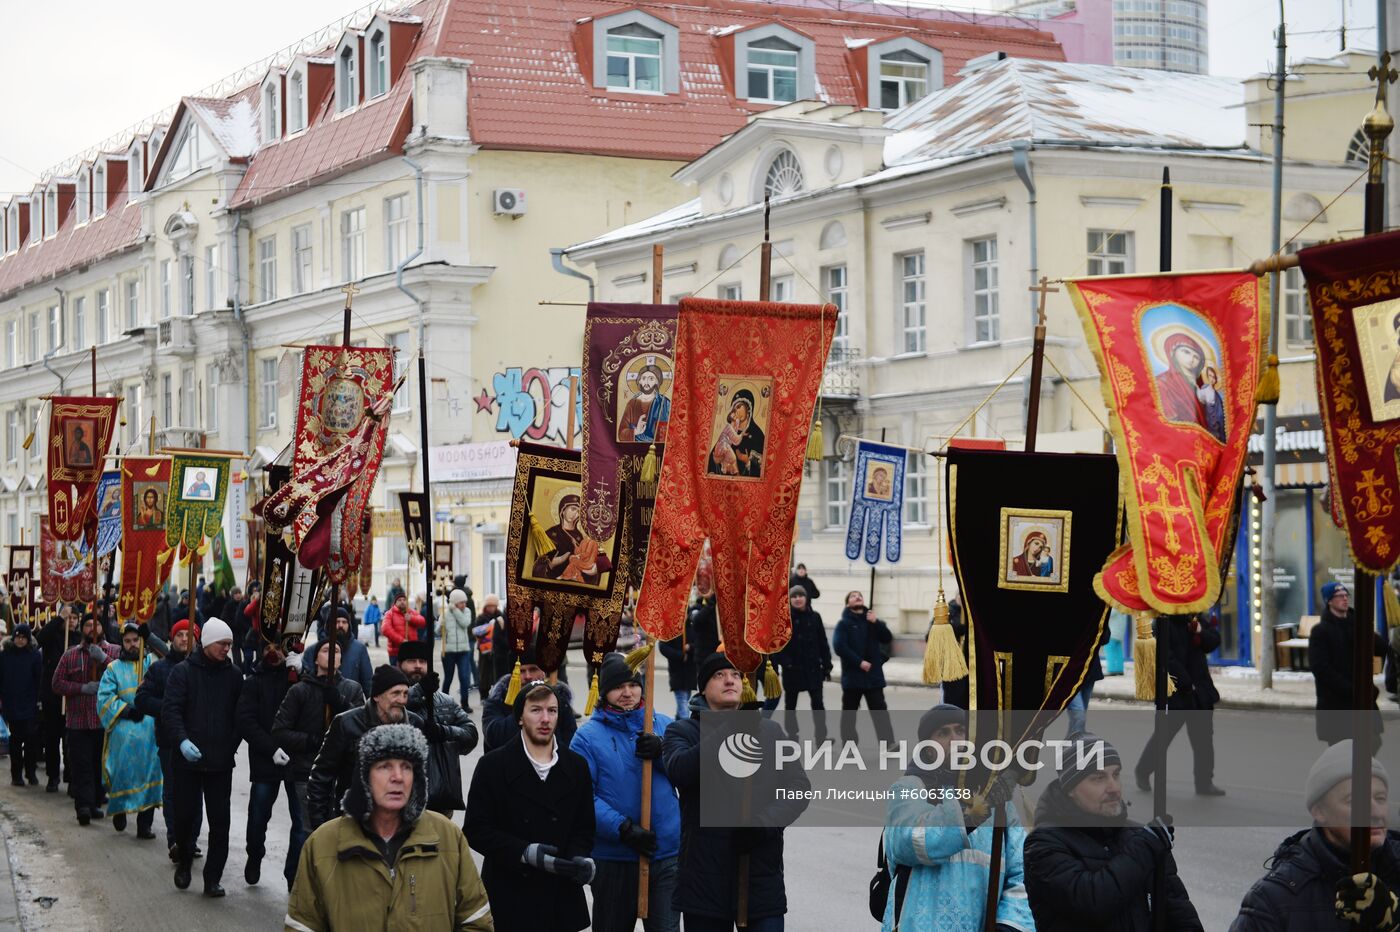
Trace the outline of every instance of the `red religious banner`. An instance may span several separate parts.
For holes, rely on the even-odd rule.
[[[47,491],[52,534],[57,541],[77,541],[89,524],[88,520],[116,419],[116,411],[121,399],[92,397],[54,397],[51,402],[48,453]]]
[[[1334,512],[1340,513],[1354,561],[1369,573],[1387,574],[1400,558],[1400,440],[1400,258],[1400,231],[1300,250],[1298,258],[1308,285],[1313,317],[1320,405],[1326,436]]]
[[[143,457],[125,456],[121,461],[122,534],[120,543],[122,568],[118,606],[119,618],[146,622],[153,616],[159,591],[169,577],[175,561],[175,551],[167,542],[168,499],[172,461],[170,457]]]
[[[1206,610],[1218,601],[1250,432],[1255,422],[1256,395],[1267,338],[1267,283],[1245,272],[1089,278],[1068,285],[1101,373],[1101,387],[1115,441],[1128,519],[1129,543],[1112,553],[1094,584],[1102,599],[1124,610],[1178,614]]]
[[[393,350],[386,348],[310,346],[304,352],[293,453],[292,479],[269,498],[263,515],[270,529],[292,528],[292,548],[302,566],[314,569],[324,566],[330,579],[338,584],[360,569],[364,542],[363,517],[381,464],[386,434],[385,419],[393,393]]]
[[[43,601],[50,604],[61,602],[89,602],[94,599],[96,575],[94,561],[89,550],[86,554],[80,551],[76,541],[59,541],[52,532],[49,517],[40,517],[41,584]]]
[[[686,602],[707,537],[711,542],[718,615],[727,654],[738,669],[751,673],[764,655],[781,649],[792,635],[787,593],[788,568],[805,452],[821,377],[835,331],[837,308],[830,306],[684,299],[680,304],[676,335],[673,400],[667,437],[667,455],[662,462],[647,563],[636,613],[637,621],[655,638],[666,641],[683,633]]]

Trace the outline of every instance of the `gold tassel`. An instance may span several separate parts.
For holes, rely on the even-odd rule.
[[[1388,628],[1400,627],[1400,593],[1397,593],[1397,585],[1392,581],[1388,581],[1383,586],[1383,600],[1386,622]]]
[[[625,655],[624,660],[628,666],[634,673],[641,668],[653,650],[653,646],[650,642],[634,649]]]
[[[969,671],[966,662],[949,619],[949,610],[941,587],[933,609],[933,624],[927,637],[923,666],[923,683],[930,684],[951,682],[968,677]]]
[[[588,716],[593,713],[599,697],[599,678],[596,671],[591,680],[591,684],[587,696],[584,709],[584,715]]]
[[[741,693],[741,706],[747,706],[757,702],[757,696],[751,678],[750,674],[743,674],[743,685]]]
[[[642,483],[650,484],[656,482],[659,476],[659,463],[656,451],[656,445],[651,443],[640,467],[639,478]]]
[[[529,530],[531,542],[537,556],[542,556],[556,549],[539,521],[531,511],[529,518]]]
[[[507,705],[513,705],[521,687],[521,665],[519,660],[517,659],[509,681],[507,690],[505,696],[505,701]]]
[[[1136,641],[1133,647],[1133,655],[1135,667],[1135,698],[1146,701],[1155,701],[1157,641],[1152,632],[1152,616],[1146,612],[1136,615]],[[1169,675],[1167,679],[1167,696],[1171,697],[1176,691],[1175,679]]]
[[[782,693],[780,678],[773,664],[769,661],[765,665],[765,670],[763,680],[763,692],[766,699],[776,699],[781,697]]]
[[[22,444],[22,448],[27,451],[31,448],[36,436],[36,430],[31,430],[31,432],[27,435]]]
[[[1256,392],[1256,403],[1275,405],[1279,402],[1281,388],[1278,368],[1279,362],[1277,355],[1270,354],[1267,358],[1264,370],[1261,375]]]
[[[823,424],[822,420],[819,416],[813,424],[808,440],[805,459],[811,461],[821,461],[824,457],[824,449],[825,451]]]

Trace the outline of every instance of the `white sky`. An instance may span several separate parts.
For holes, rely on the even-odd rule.
[[[0,200],[30,190],[43,172],[81,150],[353,11],[357,0],[240,0],[234,6],[176,0],[141,0],[137,4],[92,0],[48,0],[38,3],[0,0],[0,33],[10,38],[0,62],[0,87],[24,89],[0,98]],[[1214,74],[1241,76],[1272,69],[1277,0],[1209,0],[1211,69]],[[1375,0],[1289,0],[1289,58],[1335,54],[1345,2],[1350,46],[1374,49]],[[986,6],[981,0],[962,0],[949,5],[969,7]]]

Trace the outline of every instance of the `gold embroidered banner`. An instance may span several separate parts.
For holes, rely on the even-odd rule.
[[[122,531],[121,539],[122,567],[118,608],[120,618],[146,622],[153,616],[159,591],[168,579],[174,564],[175,549],[167,541],[167,517],[172,460],[168,457],[128,457],[121,459]]]
[[[54,397],[51,402],[47,467],[47,491],[51,532],[58,542],[76,541],[85,533],[94,504],[96,489],[113,432],[120,399],[93,397]]]

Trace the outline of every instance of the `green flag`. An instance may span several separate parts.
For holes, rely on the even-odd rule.
[[[224,530],[221,528],[212,540],[212,553],[214,566],[212,582],[215,591],[227,593],[235,584],[235,575],[229,558],[225,541]]]

